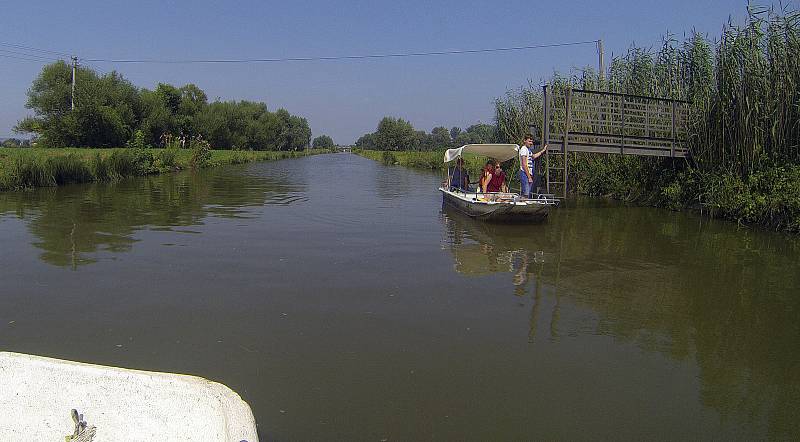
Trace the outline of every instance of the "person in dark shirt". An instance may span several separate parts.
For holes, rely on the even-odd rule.
[[[464,163],[463,158],[458,158],[456,162],[456,166],[449,172],[450,182],[450,187],[466,191],[469,189],[469,176],[468,172],[464,167]]]

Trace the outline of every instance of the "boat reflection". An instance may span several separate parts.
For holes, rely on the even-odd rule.
[[[545,294],[552,294],[552,307],[549,314],[549,339],[554,340],[559,337],[558,326],[561,304],[556,285],[544,283],[546,267],[558,265],[558,255],[544,238],[536,235],[537,226],[486,223],[474,220],[447,204],[442,204],[441,219],[445,226],[448,238],[446,245],[453,257],[455,270],[459,273],[470,276],[483,276],[498,273],[507,273],[509,277],[508,287],[515,296],[521,298],[531,294],[532,303],[528,336],[529,343],[535,340],[540,320]]]

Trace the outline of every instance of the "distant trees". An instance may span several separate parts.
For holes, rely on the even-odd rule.
[[[13,138],[7,138],[0,143],[0,147],[14,148],[23,147],[30,147],[31,141],[29,140]]]
[[[301,150],[310,144],[311,130],[306,119],[291,114],[283,108],[271,113],[264,103],[245,101],[209,102],[204,91],[192,83],[179,87],[160,82],[154,90],[138,89],[116,72],[100,76],[90,69],[82,67],[77,69],[75,109],[71,110],[71,67],[62,61],[45,66],[28,91],[27,107],[34,111],[34,115],[19,122],[15,128],[17,132],[35,133],[39,138],[41,145],[52,147],[123,147],[140,129],[147,145],[161,145],[165,134],[190,137],[201,136],[217,149],[288,150]]]
[[[430,133],[415,130],[411,123],[401,118],[384,117],[379,123],[375,132],[365,134],[356,141],[356,146],[363,149],[380,150],[435,150],[475,143],[490,143],[495,141],[495,126],[481,123],[470,126],[465,130],[455,127],[448,129],[444,127],[434,127]]]
[[[321,135],[313,139],[312,146],[314,148],[333,148],[335,145],[333,139],[329,136],[325,135]]]

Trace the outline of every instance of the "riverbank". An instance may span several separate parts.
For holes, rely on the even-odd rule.
[[[731,173],[705,172],[688,166],[685,161],[583,153],[573,155],[570,161],[571,192],[588,196],[605,197],[674,210],[694,210],[710,216],[764,228],[800,233],[800,166],[789,165],[770,167],[743,177]],[[386,151],[354,150],[356,154],[387,164],[394,164],[406,167],[435,170],[445,170],[441,152],[435,151],[418,152],[406,151],[390,152]],[[484,160],[476,157],[465,158],[465,163],[471,174],[477,174]]]
[[[231,150],[165,149],[112,148],[108,149],[68,148],[0,148],[0,191],[56,186],[65,184],[112,180],[132,176],[139,176],[178,171],[193,168],[200,168],[260,161],[271,161],[329,152],[325,149],[313,149],[306,151],[253,151]]]
[[[707,215],[736,222],[743,225],[754,225],[764,228],[800,234],[800,166],[790,164],[767,166],[743,176],[734,172],[704,171],[681,160],[604,155],[600,154],[575,154],[570,160],[570,179],[573,191],[583,195],[608,197],[650,206],[667,208],[673,210],[694,210]]]

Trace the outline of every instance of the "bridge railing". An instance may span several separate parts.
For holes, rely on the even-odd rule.
[[[545,86],[543,134],[552,151],[561,152],[574,151],[670,157],[684,157],[687,153],[687,133],[688,103],[681,100],[578,89],[568,89],[561,91],[549,91]]]

